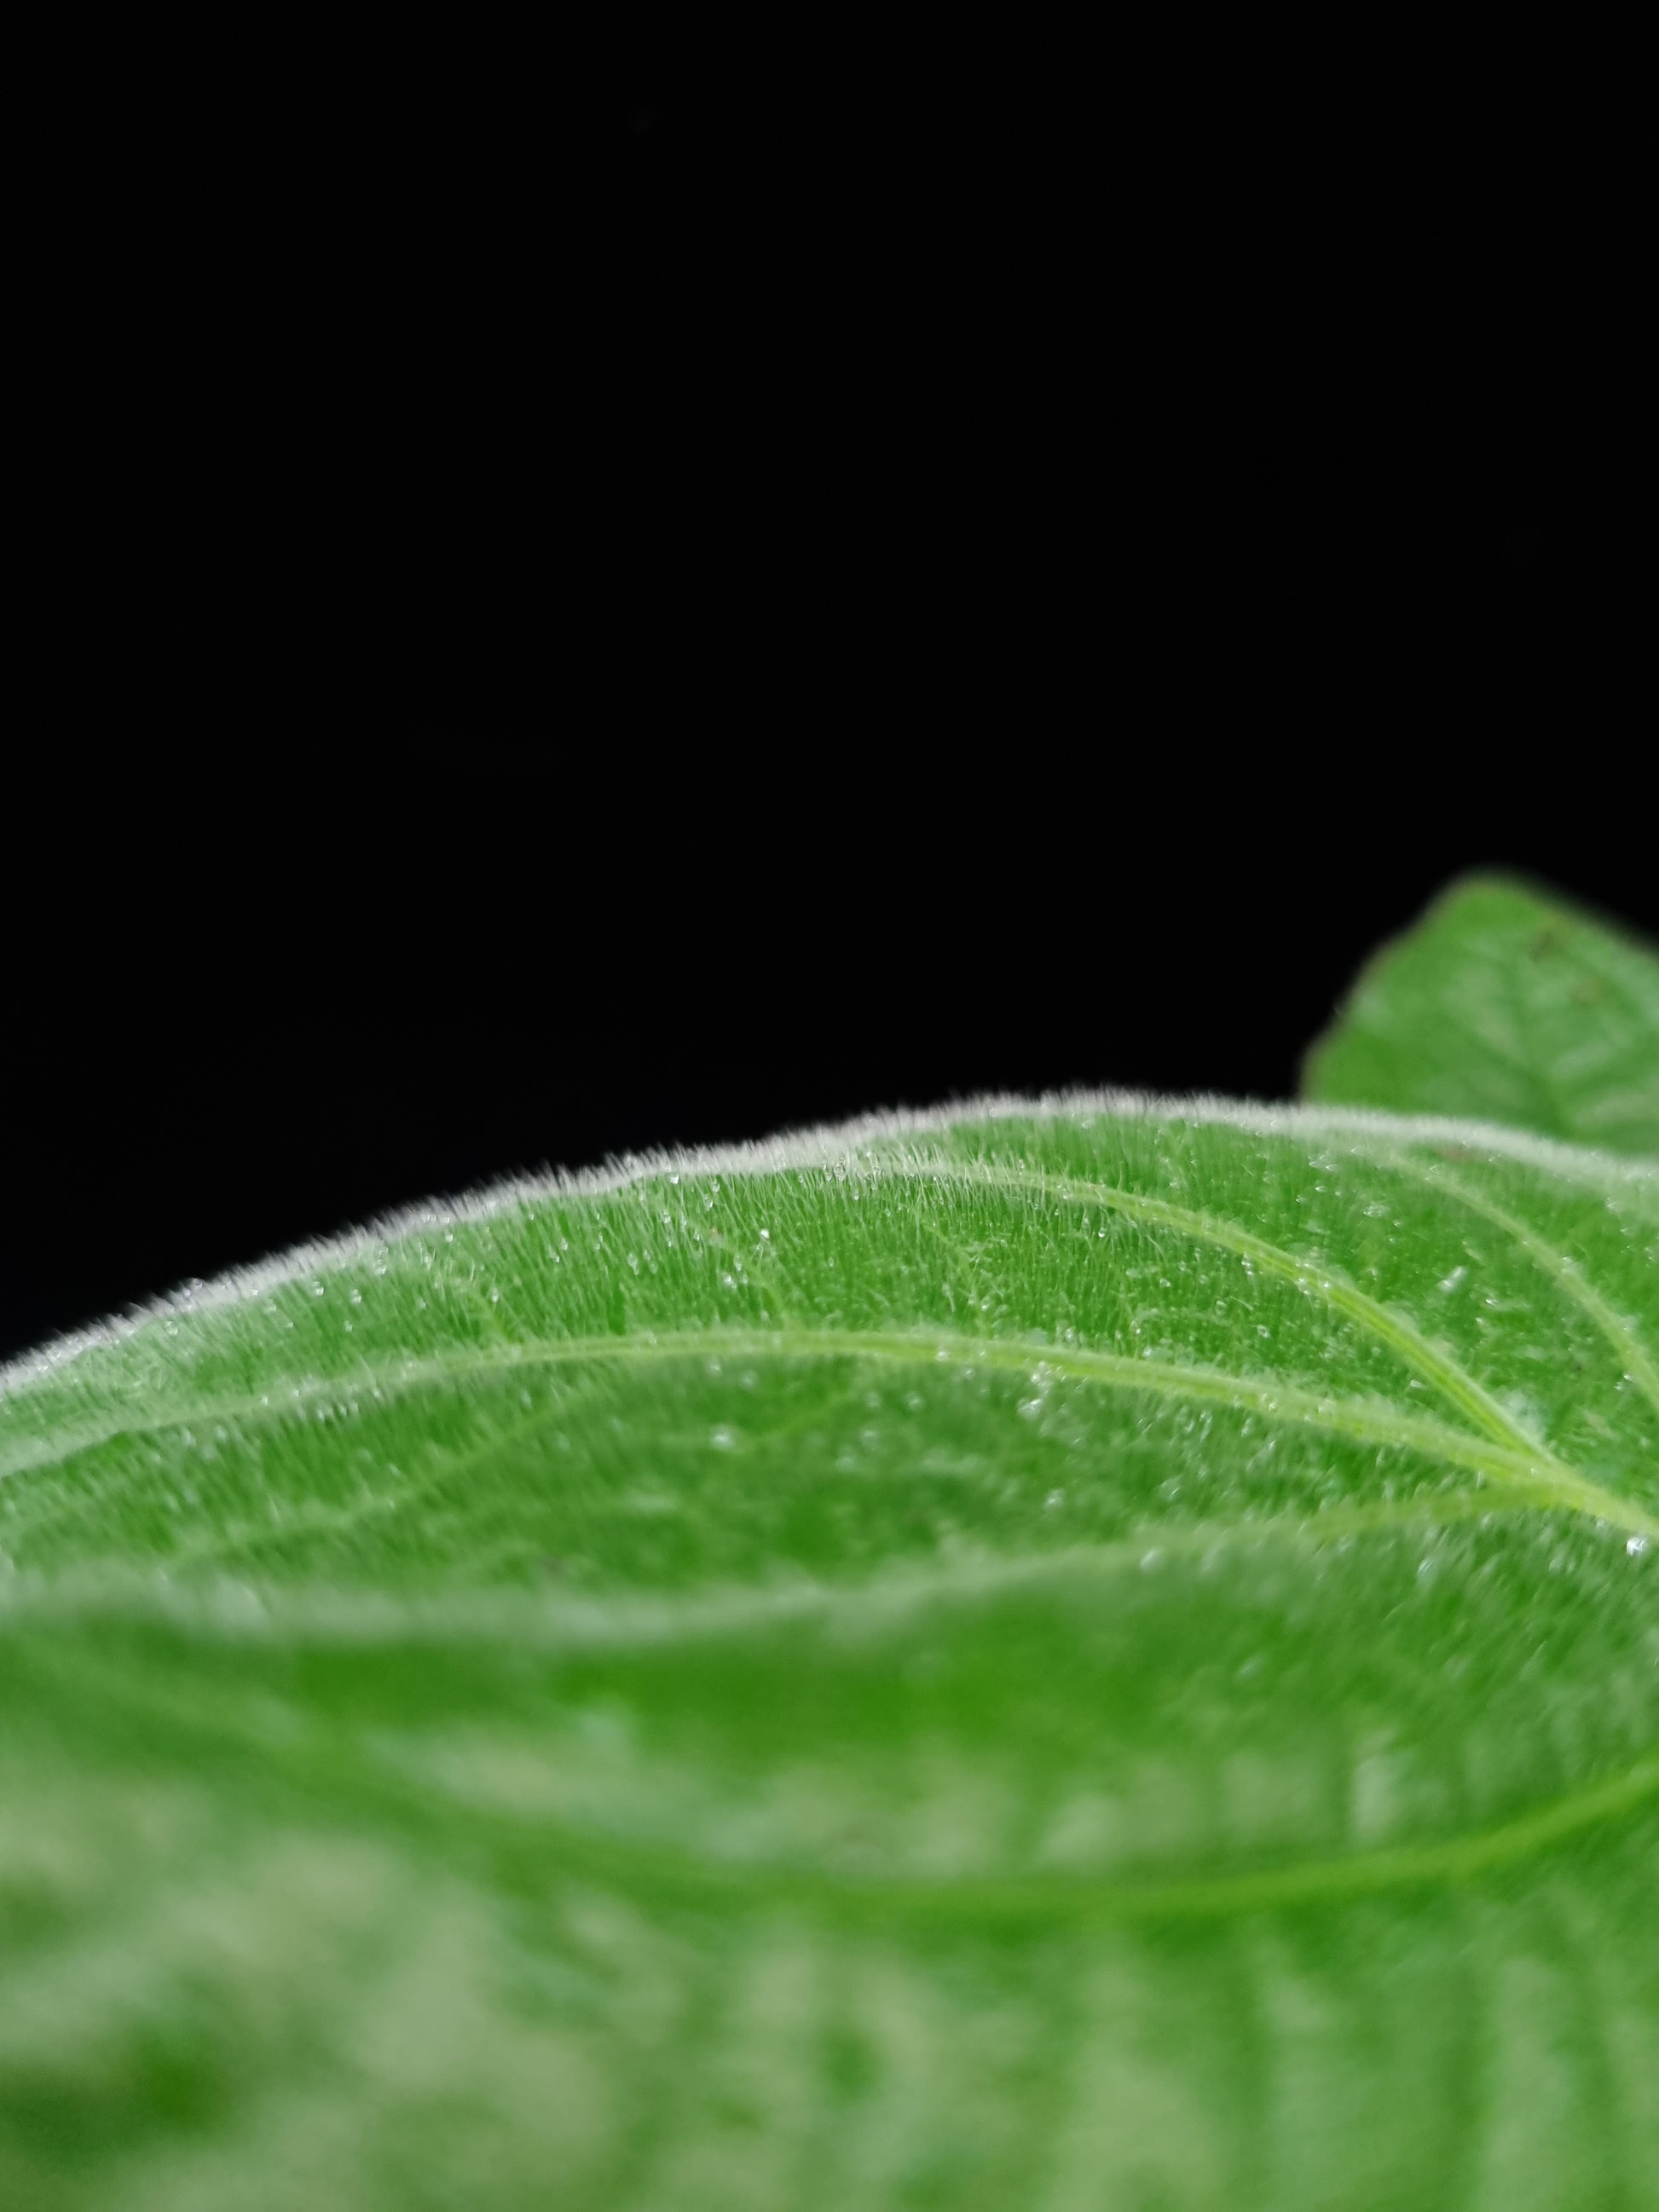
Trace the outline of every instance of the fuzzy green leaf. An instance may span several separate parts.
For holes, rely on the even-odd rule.
[[[1310,1100],[1486,1119],[1621,1152],[1659,1157],[1659,956],[1523,885],[1498,878],[1474,878],[1453,886],[1409,933],[1382,949],[1365,969],[1336,1024],[1309,1054],[1304,1089]]]
[[[1362,1115],[1152,1110],[1092,1099],[982,1109],[501,1192],[209,1287],[11,1371],[1,1395],[0,2203],[40,2212],[878,2212],[922,2207],[1114,2212],[1638,2212],[1659,2184],[1659,1170],[1515,1136]]]

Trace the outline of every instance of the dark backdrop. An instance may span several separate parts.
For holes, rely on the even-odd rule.
[[[828,764],[788,801],[744,810],[734,797],[748,769],[696,758],[631,787],[624,769],[597,788],[567,775],[551,749],[483,746],[471,732],[410,754],[343,791],[325,772],[276,836],[192,807],[131,806],[135,852],[112,857],[87,931],[86,849],[70,837],[58,904],[34,911],[11,1000],[0,1336],[9,1350],[169,1286],[406,1201],[547,1162],[580,1165],[623,1150],[745,1137],[885,1105],[1089,1083],[1279,1097],[1293,1090],[1297,1058],[1364,954],[1459,866],[1514,864],[1659,933],[1648,835],[1559,785],[1519,809],[1479,791],[1437,797],[1444,763],[1408,750],[1380,763],[1253,749],[1217,795],[1204,750],[1163,749],[1153,769],[1127,764],[1133,738],[1045,765],[1041,732],[1023,732],[1007,759],[939,753],[907,787],[874,756]],[[1545,773],[1494,752],[1494,784]],[[1312,805],[1284,794],[1306,777],[1321,794]],[[967,805],[940,796],[956,781],[972,787]]]
[[[1643,644],[1644,415],[1632,391],[1627,144],[1559,52],[1530,81],[1442,52],[1404,109],[1362,104],[1347,64],[1243,55],[955,61],[704,52],[648,11],[623,11],[620,40],[549,69],[434,56],[420,95],[310,107],[304,151],[235,104],[131,170],[88,222],[88,288],[114,337],[75,354],[62,485],[33,556],[49,676],[27,707],[9,797],[0,1351],[389,1206],[513,1171],[975,1094],[1098,1083],[1279,1097],[1358,962],[1460,868],[1514,866],[1659,936],[1650,809],[1635,780],[1653,717]]]

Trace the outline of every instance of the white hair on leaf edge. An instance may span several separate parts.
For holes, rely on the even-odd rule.
[[[58,1369],[95,1346],[118,1340],[160,1317],[246,1302],[307,1275],[325,1273],[380,1250],[420,1231],[489,1219],[516,1206],[551,1197],[596,1195],[665,1175],[764,1174],[845,1159],[864,1146],[982,1121],[1104,1117],[1227,1126],[1273,1136],[1373,1136],[1407,1142],[1451,1142],[1595,1186],[1659,1190],[1659,1163],[1624,1158],[1494,1124],[1443,1116],[1400,1115],[1373,1109],[1262,1104],[1205,1094],[1176,1097],[1114,1089],[1077,1089],[1031,1097],[993,1093],[921,1109],[889,1109],[757,1140],[698,1148],[673,1147],[619,1156],[596,1168],[511,1176],[462,1197],[422,1201],[329,1239],[312,1241],[205,1282],[192,1282],[100,1323],[69,1333],[0,1367],[0,1395]]]

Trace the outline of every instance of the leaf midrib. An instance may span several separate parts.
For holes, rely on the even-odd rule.
[[[785,1349],[816,1358],[848,1352],[899,1358],[960,1356],[1024,1372],[1037,1360],[1074,1379],[1226,1403],[1365,1442],[1413,1449],[1499,1482],[1522,1484],[1550,1502],[1649,1539],[1659,1536],[1659,1518],[1588,1478],[1521,1428],[1459,1363],[1427,1342],[1412,1323],[1321,1266],[1219,1218],[1170,1201],[1089,1179],[985,1162],[914,1156],[881,1161],[878,1173],[985,1185],[1096,1206],[1228,1249],[1355,1322],[1477,1425],[1499,1449],[1441,1425],[1216,1371],[1083,1351],[1060,1351],[933,1330],[906,1334],[852,1331],[642,1332],[637,1337],[520,1340],[501,1356],[471,1348],[433,1358],[402,1361],[295,1389],[276,1405],[269,1393],[231,1401],[204,1401],[186,1411],[148,1423],[117,1423],[64,1440],[61,1450],[0,1466],[0,1478],[54,1465],[118,1437],[161,1433],[197,1421],[259,1419],[322,1398],[497,1366],[584,1358],[660,1355],[683,1338],[688,1349],[730,1347],[759,1356]],[[1582,1303],[1618,1350],[1642,1350],[1590,1285],[1521,1223],[1454,1183],[1449,1192],[1502,1224]],[[45,1519],[55,1520],[82,1510],[75,1500]]]
[[[416,1361],[405,1360],[310,1386],[278,1401],[269,1396],[201,1404],[184,1414],[85,1436],[52,1464],[123,1435],[150,1434],[201,1422],[278,1419],[309,1404],[390,1387],[399,1392],[465,1374],[592,1362],[697,1359],[709,1357],[811,1358],[872,1357],[923,1365],[987,1366],[1030,1377],[1036,1369],[1064,1380],[1218,1404],[1377,1446],[1407,1449],[1527,1494],[1530,1504],[1578,1512],[1648,1540],[1659,1539],[1659,1518],[1540,1449],[1516,1452],[1438,1423],[1335,1398],[1318,1398],[1297,1388],[1144,1358],[933,1330],[903,1333],[797,1328],[763,1331],[714,1328],[516,1343],[496,1352],[470,1348]],[[59,1503],[52,1513],[12,1525],[20,1536],[91,1507],[92,1497]],[[332,1525],[342,1528],[371,1513],[392,1510],[392,1501],[377,1499],[350,1510]],[[298,1522],[269,1530],[270,1540],[305,1533]],[[216,1558],[224,1547],[209,1547],[192,1557]],[[440,1477],[454,1470],[453,1459],[437,1471]],[[511,1439],[489,1438],[491,1449]]]
[[[1511,1419],[1460,1363],[1426,1341],[1414,1325],[1312,1260],[1298,1260],[1295,1255],[1233,1222],[1167,1200],[1091,1179],[958,1158],[913,1157],[882,1160],[878,1171],[912,1180],[945,1180],[1025,1191],[1042,1199],[1056,1195],[1081,1205],[1095,1204],[1227,1250],[1290,1283],[1304,1295],[1318,1297],[1380,1342],[1500,1444],[1533,1462],[1541,1459],[1570,1476],[1575,1472]],[[118,1425],[106,1434],[154,1433],[190,1419],[187,1413],[150,1425]],[[1585,1304],[1601,1322],[1616,1319],[1588,1285],[1578,1286]],[[1545,1262],[1572,1287],[1572,1272],[1538,1239],[1529,1239],[1541,1249]],[[1531,1234],[1506,1216],[1494,1215],[1521,1238]],[[56,1463],[38,1457],[13,1468]],[[1468,1193],[1456,1187],[1455,1195],[1474,1204]],[[1618,1349],[1631,1341],[1626,1335],[1613,1340]],[[70,1450],[87,1448],[77,1440]],[[14,1469],[0,1467],[0,1478]]]

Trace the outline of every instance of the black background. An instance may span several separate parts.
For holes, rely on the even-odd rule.
[[[28,592],[44,657],[7,805],[9,914],[0,1352],[389,1206],[513,1171],[998,1091],[1099,1084],[1279,1097],[1363,957],[1462,868],[1511,866],[1659,936],[1650,801],[1644,416],[1633,390],[1632,173],[1605,57],[1553,52],[1498,82],[1490,57],[1262,52],[921,55],[714,49],[648,11],[622,12],[614,36],[568,52],[357,58],[283,121],[227,97],[75,217],[89,338],[63,343],[48,500]]]

